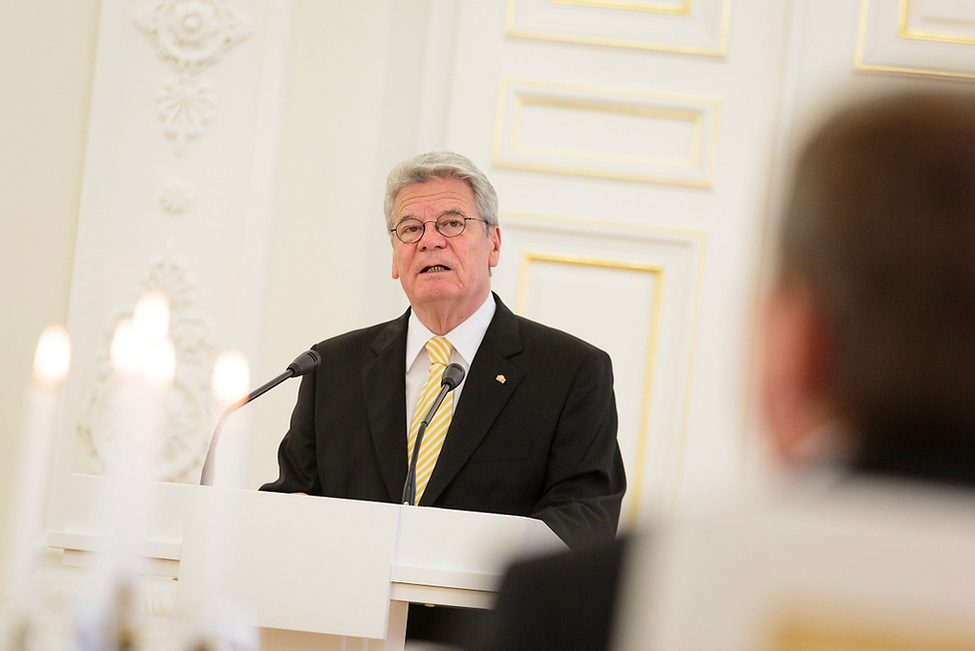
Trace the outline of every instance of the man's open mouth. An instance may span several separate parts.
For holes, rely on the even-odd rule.
[[[424,267],[420,273],[423,274],[433,272],[449,271],[449,267],[442,265],[431,265],[433,266]]]

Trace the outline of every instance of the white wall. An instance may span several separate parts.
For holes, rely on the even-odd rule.
[[[37,339],[46,325],[66,322],[92,83],[100,0],[33,0],[5,3],[0,11],[0,87],[4,98],[0,103],[0,263],[0,402],[0,533],[5,534],[8,509],[15,495],[13,463],[16,458],[25,394]]]
[[[372,2],[367,12],[358,3],[309,1],[296,3],[287,107],[284,118],[278,190],[258,374],[262,377],[274,377],[300,352],[327,337],[393,317],[407,305],[389,273],[390,245],[383,226],[382,203],[386,172],[391,165],[416,153],[415,137],[424,49],[417,47],[425,38],[429,5],[425,2],[402,3],[393,1]],[[287,427],[299,382],[293,381],[253,404],[253,442],[249,461],[248,486],[256,487],[277,477],[276,448]]]

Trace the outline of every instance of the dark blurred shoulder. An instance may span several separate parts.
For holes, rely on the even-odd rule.
[[[623,566],[627,550],[630,546],[628,537],[610,543],[517,562],[508,569],[502,582],[494,609],[484,622],[484,629],[472,635],[471,650],[476,651],[515,651],[524,650],[597,651],[608,648]]]

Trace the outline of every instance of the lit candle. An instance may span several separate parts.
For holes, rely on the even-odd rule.
[[[143,569],[143,553],[152,511],[150,484],[155,476],[154,451],[156,447],[154,437],[163,427],[163,394],[171,386],[175,372],[175,354],[172,342],[168,337],[169,308],[164,296],[156,291],[140,296],[131,319],[124,319],[118,324],[111,345],[110,356],[115,375],[113,391],[115,405],[111,448],[106,461],[107,470],[114,483],[108,513],[107,578],[108,586],[131,582]]]
[[[214,397],[221,409],[225,409],[248,394],[250,381],[249,376],[249,365],[247,359],[239,350],[228,350],[221,353],[215,363],[212,378],[212,389]]]
[[[45,545],[42,526],[50,477],[50,459],[57,417],[57,410],[61,384],[66,377],[70,366],[70,339],[66,330],[61,326],[49,326],[41,335],[35,354],[33,368],[33,381],[29,391],[27,411],[22,432],[18,486],[22,497],[16,502],[14,516],[10,523],[10,545],[8,549],[8,577],[11,594],[10,604],[24,615],[30,610],[35,597],[31,587],[36,584],[32,579],[37,566],[39,554]]]
[[[221,639],[229,623],[228,618],[239,617],[228,593],[230,570],[229,563],[234,554],[233,530],[237,519],[237,489],[242,488],[248,433],[246,414],[237,411],[229,414],[223,424],[216,451],[214,482],[206,520],[208,527],[205,556],[204,577],[201,587],[199,617],[203,635],[211,641]],[[249,366],[246,358],[240,351],[228,350],[220,354],[215,362],[212,378],[212,391],[220,414],[248,394],[249,388]]]
[[[229,415],[224,423],[216,452],[220,451],[219,462],[215,464],[214,485],[242,489],[244,462],[246,458],[247,434],[246,420],[243,413],[234,412]],[[247,395],[250,383],[248,361],[240,351],[228,350],[219,355],[214,366],[212,378],[212,391],[218,407],[218,413],[222,413],[229,407]]]
[[[33,367],[34,377],[36,381],[47,386],[56,388],[60,386],[67,375],[70,367],[70,338],[65,328],[59,325],[51,325],[43,331],[36,350]]]
[[[154,436],[162,430],[164,394],[172,384],[175,373],[175,354],[172,342],[168,337],[169,309],[165,296],[158,292],[148,292],[137,300],[132,319],[123,319],[117,326],[110,346],[110,358],[115,375],[110,388],[112,411],[110,445],[105,461],[111,484],[104,514],[106,537],[106,550],[95,578],[95,598],[82,606],[79,620],[83,638],[91,637],[90,646],[114,649],[133,634],[140,585],[138,580],[145,569],[143,556],[153,510],[150,485],[155,476]]]

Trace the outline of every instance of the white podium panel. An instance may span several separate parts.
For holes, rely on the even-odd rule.
[[[399,510],[397,505],[249,491],[227,491],[232,500],[220,500],[236,510],[228,551],[228,595],[236,601],[254,608],[257,626],[365,638],[385,638],[390,596],[390,565],[393,555]],[[221,489],[202,487],[188,511],[183,536],[178,578],[180,607],[192,613],[201,607],[199,600],[209,593],[206,589],[207,538],[214,501]]]
[[[252,610],[270,648],[353,649],[343,639],[368,639],[370,651],[382,640],[381,649],[403,649],[407,602],[482,608],[489,608],[504,570],[514,558],[566,548],[559,538],[541,521],[523,517],[330,498],[158,483],[151,488],[153,514],[146,547],[148,573],[178,578],[178,610],[198,613],[214,595],[214,565],[225,562],[225,591],[234,601]],[[93,565],[92,556],[103,548],[101,519],[109,485],[104,477],[73,475],[69,516],[50,533],[50,546],[65,549],[65,565]]]
[[[564,549],[564,543],[542,522],[531,518],[426,507],[399,506],[401,513],[395,553],[391,575],[393,599],[431,604],[483,608],[490,607],[504,568],[516,557]]]

